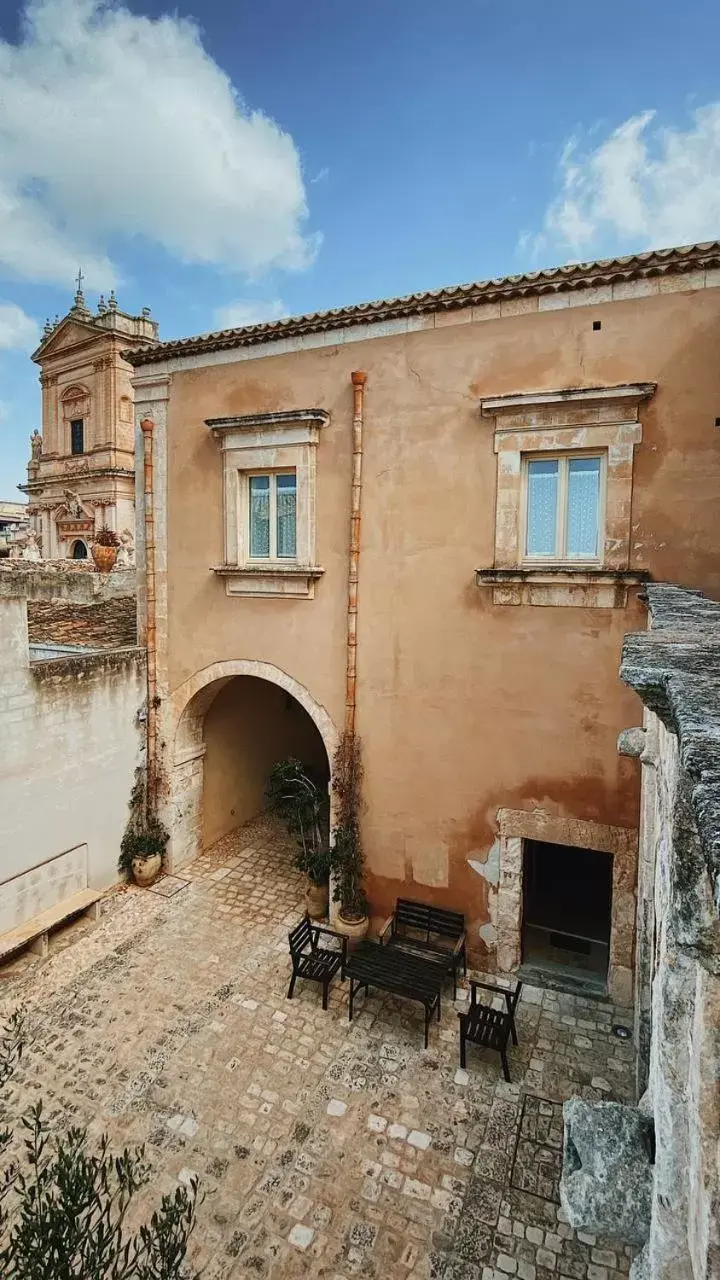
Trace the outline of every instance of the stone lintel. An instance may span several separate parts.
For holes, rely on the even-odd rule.
[[[205,420],[205,424],[217,435],[227,431],[257,431],[270,427],[274,428],[286,426],[291,427],[300,423],[308,423],[318,427],[326,425],[330,419],[330,415],[327,411],[317,408],[306,408],[209,419]]]
[[[612,386],[562,389],[517,393],[483,398],[479,404],[482,417],[496,417],[506,412],[528,411],[532,413],[559,405],[569,405],[573,407],[593,407],[600,403],[622,404],[626,406],[636,406],[653,395],[656,389],[657,383],[635,383]]]

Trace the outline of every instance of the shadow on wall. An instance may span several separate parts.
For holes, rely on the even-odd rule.
[[[278,686],[251,676],[237,676],[225,683],[206,712],[203,735],[205,746],[203,805],[203,847],[207,848],[223,836],[258,815],[265,807],[265,788],[271,765],[291,755],[301,760],[322,787],[327,787],[331,774],[323,740],[311,718],[295,699]]]

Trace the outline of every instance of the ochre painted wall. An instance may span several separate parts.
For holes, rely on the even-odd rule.
[[[638,819],[638,765],[616,753],[617,732],[640,720],[641,706],[617,677],[622,635],[645,625],[645,611],[633,592],[626,610],[493,606],[488,592],[475,586],[474,570],[493,563],[496,468],[491,424],[479,417],[479,398],[513,392],[641,381],[658,382],[657,394],[641,410],[643,442],[635,451],[631,565],[716,596],[720,588],[718,493],[720,489],[720,371],[717,358],[720,288],[470,323],[174,373],[171,380],[169,411],[169,664],[171,689],[214,660],[241,658],[270,661],[305,686],[342,727],[353,368],[367,371],[358,647],[358,723],[366,769],[364,831],[373,914],[382,915],[399,890],[463,908],[475,926],[487,919],[487,883],[467,862],[485,860],[493,841],[497,808],[542,806],[558,815],[634,827]],[[308,406],[330,411],[317,453],[317,560],[326,570],[312,601],[230,599],[209,568],[223,559],[221,456],[204,418]]]
[[[240,676],[229,681],[211,704],[204,721],[205,760],[203,806],[203,846],[207,846],[258,814],[265,806],[264,792],[271,765],[293,755],[310,769],[313,777],[327,785],[329,766],[322,740],[312,720],[298,703],[277,686],[252,677]]]

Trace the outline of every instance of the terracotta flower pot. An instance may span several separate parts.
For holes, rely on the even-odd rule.
[[[334,931],[348,938],[348,950],[353,950],[367,935],[370,923],[369,917],[365,916],[355,919],[346,919],[339,911],[333,923]]]
[[[91,544],[91,554],[96,567],[100,573],[109,573],[114,567],[117,557],[117,548],[113,546],[109,546],[98,544]]]
[[[329,897],[329,887],[327,883],[318,885],[311,881],[308,881],[305,898],[307,912],[311,919],[318,920],[323,919],[327,916]]]
[[[161,871],[162,865],[162,858],[160,854],[153,854],[147,857],[139,857],[132,859],[131,868],[134,881],[139,887],[148,887],[156,881]]]

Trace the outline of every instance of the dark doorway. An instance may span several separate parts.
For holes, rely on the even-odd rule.
[[[78,560],[87,558],[87,548],[84,542],[80,540],[76,540],[73,545],[71,558]]]
[[[581,979],[592,987],[605,987],[609,957],[612,891],[612,855],[603,852],[533,840],[524,840],[523,910],[523,963],[559,978]]]

